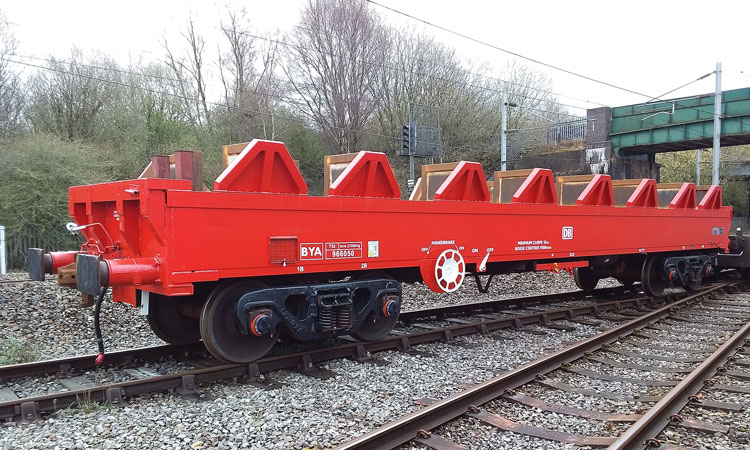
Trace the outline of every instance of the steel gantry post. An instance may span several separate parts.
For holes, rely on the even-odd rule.
[[[716,87],[714,101],[714,112],[713,151],[712,185],[719,185],[719,172],[720,150],[721,122],[721,115],[722,97],[721,86],[722,66],[722,62],[717,62],[715,74],[716,76]]]
[[[701,183],[701,151],[699,148],[696,152],[696,185],[700,185]]]

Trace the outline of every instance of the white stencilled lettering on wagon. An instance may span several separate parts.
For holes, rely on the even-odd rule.
[[[300,260],[323,260],[323,243],[300,243]]]
[[[362,242],[327,242],[325,245],[325,259],[329,260],[334,259],[347,259],[362,258],[363,252],[363,247]]]
[[[529,251],[552,250],[549,240],[543,239],[538,239],[536,240],[521,240],[517,241],[513,251],[519,252],[522,251]]]

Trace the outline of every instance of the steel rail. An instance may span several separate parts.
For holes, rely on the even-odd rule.
[[[666,394],[635,423],[630,427],[613,443],[607,448],[611,450],[640,449],[658,445],[657,436],[690,401],[692,396],[702,389],[705,381],[714,376],[717,372],[719,367],[723,366],[734,353],[743,345],[750,334],[750,322],[748,322],[703,362],[690,373],[676,386]]]
[[[52,359],[12,365],[0,366],[0,382],[13,378],[56,374],[61,377],[70,375],[76,371],[92,369],[98,367],[95,363],[96,353],[78,356]],[[183,358],[206,350],[203,344],[200,342],[187,346],[164,345],[151,346],[108,352],[103,367],[112,366],[131,366],[138,361],[157,361],[172,356]]]
[[[194,391],[197,384],[239,377],[255,381],[260,374],[283,369],[313,370],[315,364],[337,359],[350,358],[357,360],[369,359],[372,353],[390,350],[410,351],[412,345],[434,342],[450,342],[456,337],[477,334],[484,334],[503,329],[521,328],[527,325],[538,324],[543,325],[549,321],[569,319],[584,315],[620,310],[626,308],[643,308],[646,303],[652,306],[687,295],[683,292],[645,301],[641,298],[619,300],[611,302],[572,306],[568,308],[550,310],[529,314],[474,322],[392,337],[380,341],[353,343],[264,358],[249,364],[230,364],[192,370],[177,373],[98,386],[76,390],[58,392],[41,396],[20,398],[0,403],[0,420],[7,419],[33,420],[40,413],[49,413],[70,406],[84,397],[86,401],[118,403],[123,397],[131,397],[150,392],[173,389],[183,393]],[[711,292],[719,287],[706,290]]]
[[[582,300],[588,297],[603,299],[636,292],[640,285],[626,287],[622,286],[596,289],[588,292],[580,290],[530,296],[524,296],[513,298],[440,306],[432,308],[404,311],[399,315],[399,320],[406,322],[421,319],[446,317],[474,312],[489,310],[497,310],[510,307],[521,307],[538,304],[545,304],[560,301],[571,301]]]
[[[24,282],[32,282],[35,280],[27,279],[22,279],[20,280],[0,280],[0,284],[21,283]]]
[[[566,363],[582,357],[587,353],[600,349],[605,345],[611,343],[668,315],[672,312],[709,294],[727,287],[731,283],[724,283],[696,293],[662,307],[602,333],[592,336],[563,349],[552,353],[439,401],[341,445],[336,450],[393,448],[406,443],[417,437],[420,430],[431,430],[468,412],[473,408],[500,397],[507,390],[519,387],[535,379],[538,375],[547,373],[557,369]]]
[[[592,296],[603,298],[622,295],[633,290],[623,287],[596,289],[591,292],[577,291],[521,297],[470,303],[459,305],[450,305],[402,312],[399,317],[399,321],[408,323],[423,319],[447,317],[475,312],[499,310],[513,306],[521,308],[525,306],[543,304],[559,301],[573,301]],[[75,371],[94,369],[96,353],[78,356],[61,358],[4,366],[0,366],[0,381],[12,378],[50,374],[69,375]],[[109,352],[105,355],[104,366],[130,365],[138,361],[157,361],[170,356],[184,358],[206,351],[202,343],[198,342],[187,346],[159,345]]]

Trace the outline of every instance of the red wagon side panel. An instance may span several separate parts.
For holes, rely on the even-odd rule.
[[[732,208],[720,207],[720,190],[710,191],[700,209],[695,207],[695,186],[686,183],[668,208],[655,208],[654,181],[643,181],[625,207],[613,207],[612,184],[608,176],[595,176],[574,206],[558,205],[551,170],[535,169],[515,193],[512,204],[489,203],[489,192],[478,163],[461,163],[435,197],[441,201],[411,201],[394,198],[398,192],[383,154],[364,154],[332,190],[335,195],[321,198],[304,195],[308,190],[282,143],[253,141],[217,180],[217,192],[194,192],[188,180],[142,179],[70,188],[70,212],[89,241],[85,252],[102,256],[116,273],[127,278],[131,267],[147,267],[148,277],[133,276],[131,286],[168,295],[191,295],[194,283],[229,278],[407,268],[429,268],[444,249],[458,250],[470,271],[484,262],[580,260],[596,256],[701,250],[726,251]],[[376,179],[388,181],[385,191],[370,184]],[[130,262],[116,262],[117,258],[132,258]],[[453,197],[471,201],[451,201]]]

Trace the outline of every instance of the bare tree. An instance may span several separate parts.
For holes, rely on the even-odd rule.
[[[281,84],[275,75],[278,64],[278,40],[271,37],[264,39],[259,43],[248,27],[249,19],[245,10],[229,11],[227,23],[222,23],[222,30],[228,44],[228,50],[220,53],[219,60],[220,76],[224,89],[225,102],[228,106],[227,115],[228,123],[233,139],[240,140],[248,140],[259,136],[265,139],[275,139],[276,131],[275,110],[284,99]]]
[[[289,38],[292,43],[285,68],[289,81],[298,97],[300,109],[321,128],[328,144],[338,153],[358,151],[363,145],[363,132],[378,104],[379,94],[376,71],[372,67],[372,62],[383,61],[387,53],[387,31],[376,14],[361,0],[310,0],[301,13],[301,19]]]
[[[276,77],[276,70],[279,64],[280,55],[279,48],[278,39],[270,39],[265,41],[261,46],[260,53],[260,65],[261,69],[258,74],[255,86],[255,102],[259,111],[268,113],[259,115],[260,124],[264,138],[275,140],[277,132],[276,115],[275,113],[287,98],[285,85]]]
[[[17,42],[2,11],[0,11],[0,143],[5,141],[21,130],[21,117],[24,104],[24,96],[21,87],[20,79],[16,73],[10,69],[9,64],[8,57],[14,55],[17,47]]]
[[[508,109],[508,127],[511,131],[508,136],[509,151],[517,157],[521,157],[523,153],[533,153],[538,149],[549,153],[546,147],[547,127],[557,121],[570,120],[573,116],[561,106],[557,97],[552,91],[552,81],[547,75],[533,70],[529,67],[520,63],[516,60],[510,60],[500,73],[500,78],[507,81],[494,83],[493,87],[498,90],[503,90],[508,93],[508,102],[514,106]]]
[[[247,31],[246,25],[249,20],[244,9],[237,11],[228,11],[228,22],[220,24],[229,47],[228,52],[219,54],[219,64],[221,80],[224,87],[226,105],[239,106],[248,104],[246,100],[252,89],[251,85],[255,77],[254,62],[257,54],[254,41]]]
[[[207,99],[204,56],[205,52],[205,40],[196,32],[194,19],[190,16],[185,31],[181,34],[187,46],[186,56],[179,56],[171,49],[166,37],[161,41],[165,52],[165,64],[169,67],[177,82],[177,88],[190,115],[190,119],[196,127],[206,126],[210,132],[211,126],[211,110]]]
[[[455,50],[435,41],[433,37],[402,29],[392,29],[390,33],[389,55],[386,63],[373,65],[372,69],[377,73],[381,99],[377,111],[377,120],[382,134],[392,136],[407,120],[407,104],[412,102],[439,108],[444,120],[448,118],[450,110],[456,110],[458,106],[455,102],[465,93],[467,80]],[[398,147],[400,142],[390,139],[380,144],[392,148]]]
[[[559,111],[556,98],[550,92],[551,82],[543,75],[515,62],[498,71],[486,65],[475,66],[458,58],[455,49],[435,41],[433,37],[408,30],[398,29],[391,31],[390,55],[387,63],[377,66],[382,100],[377,111],[379,134],[390,136],[398,135],[402,125],[407,121],[407,106],[410,101],[439,110],[445,160],[469,159],[482,162],[489,168],[499,164],[499,139],[503,93],[508,92],[510,103],[518,106],[509,109],[509,128],[533,128],[523,135],[526,144],[539,141],[538,137],[546,135],[543,125],[547,125],[542,110]],[[390,138],[380,143],[390,149],[402,144],[399,140]]]
[[[56,133],[68,140],[93,138],[97,131],[97,120],[104,106],[112,103],[112,99],[116,92],[114,85],[120,81],[116,71],[117,65],[110,59],[100,55],[93,64],[86,60],[80,50],[74,49],[69,60],[60,60],[50,57],[46,71],[40,71],[32,77],[29,83],[28,93],[30,100],[27,115],[31,126],[36,130]]]

